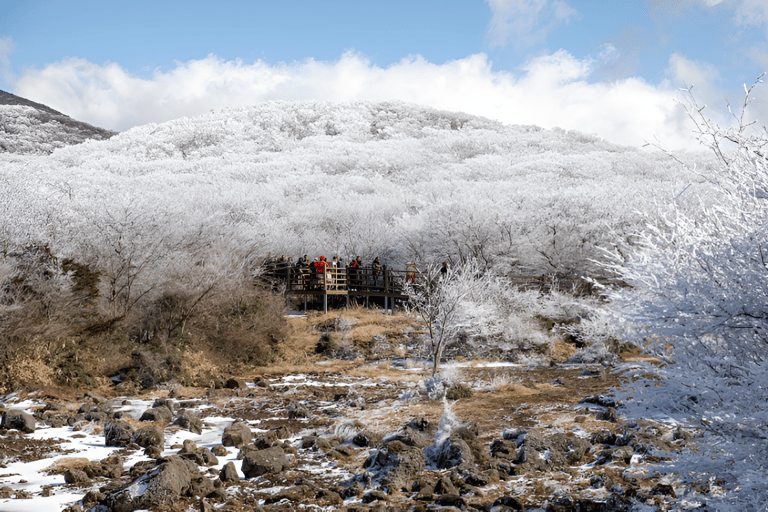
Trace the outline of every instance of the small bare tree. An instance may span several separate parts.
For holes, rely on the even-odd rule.
[[[461,326],[459,321],[462,302],[482,286],[484,279],[480,274],[478,263],[473,258],[455,268],[449,268],[442,272],[442,265],[431,264],[418,271],[415,281],[406,283],[405,292],[409,299],[410,308],[421,318],[427,328],[433,362],[432,376],[437,373],[443,351],[447,343],[454,340]]]

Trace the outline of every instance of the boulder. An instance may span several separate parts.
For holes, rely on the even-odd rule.
[[[234,463],[231,461],[224,465],[219,475],[220,480],[225,484],[234,483],[239,483],[240,479],[239,475],[235,467]]]
[[[78,469],[73,468],[67,470],[64,475],[64,479],[66,484],[73,484],[77,485],[82,484],[87,484],[91,483],[91,480],[87,474],[83,471]]]
[[[231,425],[225,428],[222,435],[222,446],[231,446],[240,447],[248,445],[252,440],[252,433],[248,425],[240,421],[236,421]]]
[[[188,491],[192,478],[198,476],[199,470],[195,465],[181,458],[171,456],[159,465],[157,469],[147,474],[147,487],[140,500],[143,507],[150,509],[169,506],[175,502],[177,498]]]
[[[126,422],[117,420],[119,421],[110,422],[106,423],[104,428],[105,442],[105,446],[125,447],[132,441],[134,430],[132,426]]]
[[[256,433],[253,437],[253,441],[252,442],[256,449],[260,450],[268,448],[274,446],[278,441],[277,432],[270,430],[269,431],[261,432]]]
[[[455,467],[465,468],[471,466],[475,460],[470,447],[464,440],[456,436],[452,435],[451,436],[426,448],[424,451],[427,457],[428,461],[439,469],[447,469]]]
[[[441,495],[446,494],[458,494],[456,488],[451,481],[450,478],[444,476],[438,480],[434,487],[433,492],[435,494]]]
[[[115,491],[107,496],[105,503],[111,511],[128,511],[140,509],[156,510],[170,507],[178,502],[180,496],[188,494],[192,486],[192,480],[200,477],[199,471],[193,463],[175,455],[163,460],[159,466],[137,478],[127,488]]]
[[[203,426],[202,421],[193,411],[184,410],[179,415],[174,422],[174,423],[182,428],[198,435],[202,433],[202,428]]]
[[[517,453],[517,445],[514,441],[502,439],[494,439],[490,446],[490,452],[493,457],[509,460],[514,460]]]
[[[24,411],[18,410],[8,410],[3,412],[1,426],[5,429],[14,429],[26,433],[34,433],[36,425],[34,417],[30,414]]]
[[[225,388],[230,389],[244,389],[248,387],[245,380],[240,378],[230,377],[232,378],[227,379],[224,385]]]
[[[364,468],[375,475],[374,480],[384,487],[388,488],[390,492],[394,492],[409,488],[413,482],[423,474],[425,467],[425,460],[424,453],[421,448],[407,445],[399,441],[391,441],[378,450],[371,453],[364,463]]]
[[[282,448],[277,446],[266,449],[248,452],[243,459],[241,470],[246,478],[250,478],[259,476],[270,473],[279,473],[291,466],[291,464]]]
[[[149,421],[157,423],[164,426],[170,424],[173,418],[172,412],[165,405],[161,406],[153,407],[145,411],[140,418],[140,421]]]
[[[207,496],[215,490],[213,482],[208,478],[200,474],[201,475],[192,476],[187,494],[197,497],[203,497]]]
[[[300,403],[295,401],[291,401],[288,405],[287,409],[289,419],[306,418],[310,417],[310,412],[306,406]]]
[[[419,417],[414,419],[409,422],[400,430],[392,434],[387,435],[384,439],[385,444],[391,441],[400,441],[407,445],[421,448],[425,448],[429,446],[433,443],[435,434],[437,429],[435,425],[427,419]]]
[[[135,431],[130,441],[144,448],[155,447],[160,449],[162,451],[164,444],[164,435],[161,429],[154,425],[148,425]]]
[[[178,455],[185,459],[193,461],[197,466],[213,466],[219,464],[217,457],[213,454],[209,448],[205,447],[199,448],[194,441],[188,440],[184,440],[182,449],[178,451]]]
[[[569,465],[576,465],[581,463],[586,454],[590,452],[592,445],[588,440],[579,437],[571,433],[556,433],[548,438],[551,447],[564,455]]]

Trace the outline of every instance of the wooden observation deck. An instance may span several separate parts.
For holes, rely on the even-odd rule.
[[[407,301],[408,297],[404,292],[406,281],[415,282],[420,277],[418,272],[383,268],[377,272],[368,266],[355,269],[344,267],[336,267],[328,266],[321,272],[315,272],[306,267],[302,268],[293,267],[277,268],[266,273],[264,277],[275,284],[284,286],[284,292],[287,297],[303,297],[306,311],[308,298],[323,297],[323,309],[327,314],[328,304],[328,297],[345,297],[347,307],[351,299],[364,298],[367,306],[372,298],[383,300],[385,310],[395,308],[396,301]]]

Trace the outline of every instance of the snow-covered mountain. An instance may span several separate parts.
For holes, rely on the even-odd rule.
[[[175,237],[201,237],[201,230],[227,237],[239,247],[256,244],[264,251],[296,255],[313,252],[370,258],[378,255],[391,263],[403,264],[411,259],[456,261],[470,256],[503,270],[547,272],[583,269],[597,255],[596,248],[630,237],[642,221],[636,212],[645,210],[654,199],[675,197],[688,187],[680,202],[697,189],[708,164],[706,157],[688,155],[698,163],[698,174],[688,172],[666,154],[612,144],[590,135],[528,126],[511,126],[483,118],[397,102],[362,102],[343,104],[320,102],[270,102],[248,107],[218,111],[201,116],[136,127],[105,140],[59,148],[49,155],[0,155],[9,189],[17,192],[6,201],[21,201],[14,211],[31,211],[29,225],[14,212],[6,228],[35,239],[54,237],[59,248],[69,254],[95,242],[95,235],[108,222],[134,222],[137,215]]]
[[[0,152],[27,154],[48,154],[54,150],[68,145],[79,144],[89,139],[104,140],[116,135],[116,132],[99,128],[83,122],[75,120],[45,105],[34,102],[0,90]]]

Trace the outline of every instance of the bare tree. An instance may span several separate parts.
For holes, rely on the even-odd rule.
[[[415,283],[406,283],[405,292],[409,299],[410,308],[421,318],[427,328],[433,363],[432,376],[437,373],[445,345],[453,341],[461,326],[459,321],[462,303],[484,284],[484,278],[480,275],[478,262],[473,258],[455,268],[448,268],[442,272],[442,265],[431,264],[418,271]]]

